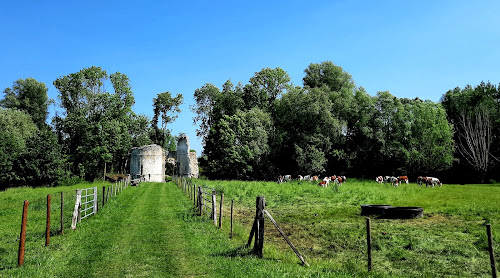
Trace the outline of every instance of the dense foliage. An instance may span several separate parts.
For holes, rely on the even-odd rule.
[[[46,85],[31,78],[16,80],[12,87],[4,90],[4,98],[0,100],[0,136],[0,189],[15,186],[33,186],[56,185],[65,179],[70,179],[75,176],[89,180],[101,178],[104,172],[126,172],[130,149],[134,147],[156,143],[168,148],[176,141],[167,128],[167,124],[175,120],[176,114],[180,112],[179,106],[182,102],[182,95],[172,96],[168,92],[159,94],[153,101],[155,115],[152,120],[145,116],[134,113],[132,109],[134,99],[128,77],[120,72],[109,74],[99,67],[91,67],[56,79],[53,84],[59,92],[58,101],[61,108],[52,120],[53,127],[47,125],[48,105],[54,101],[48,99]],[[162,120],[160,129],[157,122],[160,116]]]
[[[448,182],[485,182],[491,179],[500,179],[500,88],[488,83],[449,90],[438,103],[427,100],[399,98],[386,91],[373,96],[357,85],[350,74],[331,62],[313,63],[306,68],[302,86],[295,86],[287,72],[280,68],[264,68],[249,79],[248,84],[225,82],[221,88],[208,82],[194,91],[195,104],[190,107],[195,114],[193,119],[197,127],[197,135],[202,138],[204,149],[200,162],[202,173],[210,178],[225,179],[270,180],[281,174],[324,175],[342,174],[352,177],[372,177],[380,175],[438,175]],[[55,101],[48,98],[46,85],[32,78],[16,80],[11,88],[6,88],[0,103],[0,189],[13,186],[26,186],[55,185],[66,179],[78,177],[88,180],[100,179],[104,172],[126,172],[130,148],[155,143],[169,150],[175,149],[175,138],[167,127],[181,111],[183,95],[167,92],[160,93],[152,100],[153,118],[137,114],[131,109],[135,101],[128,77],[120,72],[109,74],[104,70],[94,66],[57,78],[53,83],[59,93],[57,102],[60,106],[50,126],[47,122],[48,106]]]
[[[418,99],[400,99],[387,92],[380,92],[371,97],[362,87],[357,87],[350,74],[329,61],[320,64],[312,64],[306,69],[302,87],[293,85],[287,73],[279,68],[272,69],[266,68],[255,74],[246,86],[239,83],[236,87],[228,80],[220,90],[213,84],[206,84],[195,91],[196,104],[190,108],[196,113],[194,122],[199,124],[198,134],[202,137],[205,145],[203,161],[205,174],[211,178],[256,179],[269,179],[280,174],[291,173],[306,175],[347,174],[351,176],[368,177],[383,174],[435,174],[451,167],[454,160],[453,126],[447,120],[445,111],[441,104]]]

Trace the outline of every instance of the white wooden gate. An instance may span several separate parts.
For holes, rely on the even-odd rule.
[[[76,230],[76,224],[85,218],[89,216],[97,213],[97,186],[92,188],[82,189],[77,190],[75,205],[73,215],[71,228]]]

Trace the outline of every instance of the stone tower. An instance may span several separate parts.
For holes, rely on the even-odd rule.
[[[140,147],[132,148],[131,152],[130,173],[133,179],[142,178],[146,181],[157,182],[165,182],[165,163],[167,154],[166,153],[161,146],[154,144]]]
[[[189,156],[189,140],[188,136],[184,135],[180,135],[178,139],[177,146],[177,159],[178,171],[178,175],[184,177],[191,177],[190,157]]]

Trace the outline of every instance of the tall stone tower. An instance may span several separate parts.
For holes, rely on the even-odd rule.
[[[150,145],[134,148],[132,148],[131,152],[130,173],[133,179],[142,178],[146,181],[157,182],[165,182],[165,169],[166,153],[161,146],[153,144],[154,145]]]
[[[189,137],[183,134],[179,136],[177,144],[177,159],[178,171],[178,175],[184,177],[191,177],[190,157],[189,154],[190,149],[189,148]]]

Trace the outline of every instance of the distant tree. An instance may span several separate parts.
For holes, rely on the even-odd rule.
[[[37,128],[29,115],[22,111],[11,109],[4,109],[0,108],[0,188],[4,189],[11,186],[25,185],[25,178],[21,170],[22,163],[20,163],[19,158],[26,152],[28,141],[37,133]]]
[[[262,111],[258,107],[245,112],[239,111],[234,115],[230,116],[226,115],[211,128],[204,153],[207,158],[207,165],[206,172],[209,177],[213,178],[253,179],[264,178],[266,170],[267,164],[265,160],[269,152],[268,137],[267,131],[271,122],[268,114]]]
[[[47,118],[49,101],[47,93],[47,87],[43,82],[39,82],[33,78],[27,78],[25,79],[20,79],[16,80],[11,88],[6,88],[4,91],[5,96],[0,102],[0,107],[16,109],[25,112],[30,115],[33,121],[37,126],[39,128],[46,128],[47,126],[46,122]]]
[[[172,122],[177,118],[177,114],[181,112],[179,107],[183,101],[183,96],[180,94],[178,94],[173,98],[170,92],[165,92],[157,95],[153,100],[154,115],[152,121],[152,126],[155,131],[155,137],[153,140],[155,143],[160,145],[165,148],[167,145],[168,136],[166,132],[167,125]],[[162,129],[158,128],[158,123],[161,115],[161,128]]]
[[[144,134],[148,131],[140,131],[133,121],[137,119],[131,108],[134,103],[134,99],[127,75],[117,73],[109,75],[99,67],[91,67],[59,78],[54,81],[54,86],[58,89],[60,104],[63,109],[63,113],[57,113],[53,121],[58,135],[58,139],[63,146],[63,152],[66,156],[72,172],[89,180],[101,177],[106,163],[108,172],[119,171],[123,170],[128,157],[128,153],[133,145],[133,135]],[[112,88],[111,93],[106,89]]]
[[[462,164],[465,163],[471,166],[479,175],[482,183],[489,173],[498,175],[498,169],[494,169],[499,164],[500,152],[500,86],[496,87],[490,83],[483,82],[474,88],[468,84],[464,89],[456,88],[447,92],[442,98],[442,103],[446,110],[448,118],[454,125],[456,130],[455,137],[456,147],[460,154],[459,158]]]

